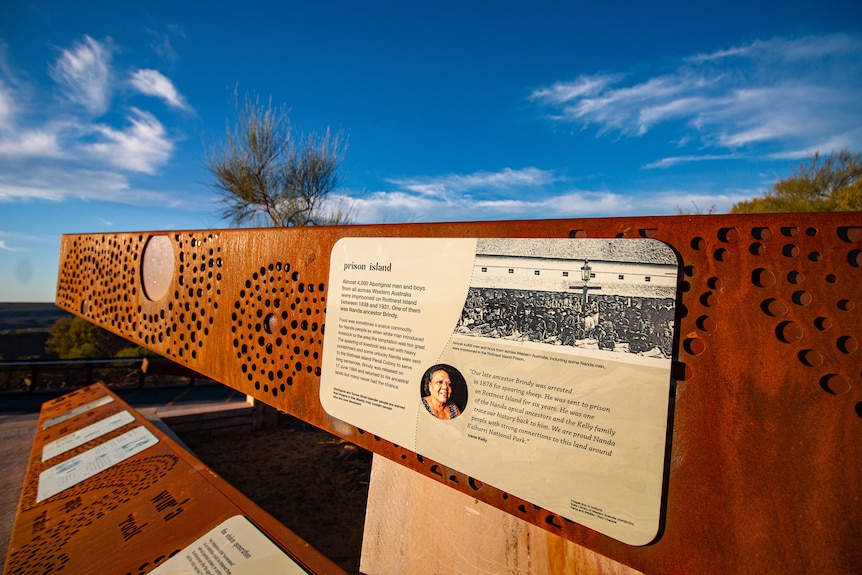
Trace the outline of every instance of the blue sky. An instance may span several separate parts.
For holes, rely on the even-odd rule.
[[[229,227],[220,217],[204,166],[204,143],[219,139],[232,112],[231,93],[253,92],[290,108],[292,121],[302,131],[341,129],[350,137],[340,194],[355,205],[357,223],[444,221],[672,214],[679,208],[724,211],[737,201],[758,195],[811,154],[846,147],[862,152],[862,5],[857,1],[673,3],[621,2],[256,2],[77,2],[5,0],[0,8],[0,301],[53,301],[60,234]]]

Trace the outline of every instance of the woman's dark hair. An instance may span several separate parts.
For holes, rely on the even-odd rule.
[[[435,364],[427,369],[424,373],[421,379],[420,396],[423,397],[430,395],[430,382],[434,373],[438,371],[444,371],[449,376],[452,388],[449,401],[457,405],[462,412],[467,402],[467,388],[465,379],[458,369],[448,364]]]

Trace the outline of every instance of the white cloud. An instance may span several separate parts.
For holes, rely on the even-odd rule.
[[[16,80],[0,49],[0,163],[0,202],[90,200],[136,205],[179,206],[177,198],[135,187],[130,182],[130,174],[155,174],[171,159],[176,146],[167,129],[154,114],[139,108],[130,108],[123,114],[117,114],[110,98],[114,91],[110,58],[115,49],[109,41],[102,43],[85,36],[63,51],[50,68],[49,73],[70,100],[81,106],[61,107],[46,104],[50,97],[39,94],[38,87]],[[186,105],[182,97],[162,75],[153,70],[138,70],[136,89],[164,99],[171,105]],[[93,114],[105,114],[98,122],[93,121]]]
[[[397,190],[393,191],[378,191],[361,198],[351,200],[355,207],[357,223],[439,222],[472,220],[541,219],[674,214],[678,209],[708,212],[712,207],[716,213],[727,212],[733,204],[758,194],[753,191],[714,194],[678,191],[626,194],[607,191],[574,190],[534,199],[478,199],[467,196],[433,197]]]
[[[179,109],[188,110],[189,108],[183,97],[176,89],[172,82],[158,71],[150,69],[141,69],[134,72],[130,81],[132,87],[144,94],[156,97],[161,99],[170,106]]]
[[[515,170],[507,167],[498,172],[476,172],[472,174],[451,174],[433,177],[425,177],[405,179],[391,179],[387,181],[409,191],[416,192],[423,196],[434,197],[447,197],[457,193],[462,193],[477,190],[503,192],[519,188],[535,188],[551,184],[558,179],[552,172],[531,167]]]
[[[93,170],[77,167],[66,167],[65,166],[35,166],[9,174],[0,172],[0,203],[5,202],[39,200],[56,202],[71,199],[86,201],[102,201],[137,206],[151,206],[178,207],[182,206],[182,195],[165,192],[157,192],[133,187],[126,177],[116,172],[100,170]]]
[[[533,168],[518,170],[507,169],[492,173],[482,172],[474,174],[392,180],[398,189],[377,191],[358,198],[341,197],[341,201],[354,205],[357,223],[403,222],[566,218],[617,215],[650,215],[676,213],[678,208],[691,210],[693,206],[702,206],[705,212],[714,205],[716,212],[727,211],[734,203],[754,196],[756,192],[716,193],[673,190],[653,192],[638,190],[627,193],[605,190],[555,189],[566,181],[550,172]],[[465,193],[471,191],[489,191],[493,193]],[[678,162],[688,161],[679,157]]]
[[[113,48],[110,42],[101,43],[85,35],[82,41],[78,42],[70,49],[64,49],[59,57],[49,71],[51,76],[60,86],[68,99],[83,106],[92,114],[101,115],[108,110],[113,89],[111,64]]]
[[[540,100],[551,103],[560,104],[582,97],[590,97],[599,93],[607,86],[618,80],[618,78],[610,75],[599,75],[591,76],[583,75],[574,81],[566,83],[564,82],[558,82],[547,88],[542,88],[534,91],[531,95],[531,99]]]
[[[169,159],[174,146],[167,136],[164,126],[150,113],[134,108],[126,119],[131,125],[122,131],[106,125],[94,126],[95,131],[103,137],[103,141],[81,146],[88,154],[119,169],[152,174]]]
[[[168,62],[174,62],[178,60],[179,56],[171,42],[172,37],[185,38],[185,32],[181,25],[173,24],[169,24],[162,30],[149,29],[148,32],[153,38],[150,45],[153,50],[159,57]]]
[[[658,160],[647,164],[643,167],[644,169],[667,168],[677,165],[694,162],[707,161],[719,161],[740,159],[741,156],[737,154],[723,154],[721,155],[693,155],[669,157]]]
[[[0,230],[0,251],[17,252],[31,251],[29,247],[21,247],[21,245],[30,245],[34,244],[45,243],[47,239],[45,235],[40,236],[15,232],[9,232]]]
[[[47,130],[20,131],[6,137],[0,137],[0,156],[5,156],[13,158],[22,157],[61,158],[63,154],[58,143],[57,134]]]
[[[696,64],[746,58],[761,61],[784,61],[795,62],[807,60],[818,64],[821,58],[832,55],[846,55],[853,56],[858,55],[860,48],[860,37],[846,34],[834,34],[826,36],[809,36],[798,38],[776,38],[764,41],[758,40],[746,45],[719,50],[709,54],[699,54],[685,59],[684,61]]]
[[[0,129],[6,128],[11,125],[14,115],[15,107],[11,89],[0,78]]]
[[[530,98],[552,112],[548,115],[556,121],[596,127],[599,135],[614,131],[625,137],[645,136],[660,125],[678,130],[677,141],[700,147],[706,160],[723,154],[710,153],[707,148],[723,148],[732,152],[757,150],[764,154],[808,147],[841,134],[850,147],[862,146],[858,132],[862,125],[862,64],[857,56],[862,50],[862,36],[833,35],[792,39],[776,39],[699,55],[682,60],[674,70],[642,78],[613,74],[581,76],[569,83],[558,83],[534,91]],[[675,162],[672,157],[649,164],[664,167]]]

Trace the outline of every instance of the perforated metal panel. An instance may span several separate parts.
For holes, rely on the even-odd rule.
[[[57,295],[58,305],[232,387],[470,495],[639,570],[652,573],[860,572],[862,567],[857,547],[862,535],[860,440],[862,435],[862,363],[860,357],[862,287],[862,214],[846,213],[658,217],[176,232],[63,236]],[[401,237],[464,237],[653,238],[666,242],[678,253],[681,263],[674,354],[674,396],[668,448],[662,532],[652,546],[630,547],[330,417],[322,410],[318,397],[322,345],[325,332],[329,254],[338,238],[360,236]],[[161,235],[169,240],[174,258],[148,258],[148,241]],[[169,286],[157,301],[150,300],[142,275]]]
[[[151,571],[226,519],[236,515],[246,516],[311,572],[341,573],[338,568],[212,472],[102,385],[97,384],[46,403],[41,413],[12,535],[4,572],[10,575],[62,573],[83,574],[96,573],[143,574]],[[140,426],[148,429],[160,440],[155,445],[84,480],[40,501],[37,493],[42,472]],[[45,461],[42,456],[44,446],[122,411],[128,411],[135,417],[131,422]],[[47,424],[54,418],[91,405],[93,401],[107,398],[112,401],[81,410],[78,415],[51,426]]]

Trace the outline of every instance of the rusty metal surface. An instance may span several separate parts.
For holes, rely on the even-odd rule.
[[[101,384],[95,384],[48,402],[42,408],[4,569],[7,575],[60,573],[81,574],[99,573],[142,574],[149,572],[226,519],[236,515],[244,515],[310,573],[344,573],[340,569],[206,467]],[[37,503],[39,473],[142,424],[160,440],[150,448],[42,501]],[[45,444],[127,409],[135,417],[134,421],[46,462],[41,461]],[[44,430],[47,420],[108,395],[114,400]]]
[[[862,333],[862,214],[858,213],[688,216],[139,233],[63,236],[56,303],[61,307],[223,383],[534,524],[646,573],[862,573],[858,543],[862,538],[862,364],[858,348]],[[397,237],[648,237],[664,241],[677,251],[681,262],[674,369],[675,383],[662,531],[653,545],[630,547],[327,416],[318,399],[330,250],[338,238],[364,236]],[[162,270],[153,276],[170,285],[160,300],[149,299],[140,275],[152,237],[164,236],[153,245],[172,245],[173,273],[167,281]]]

